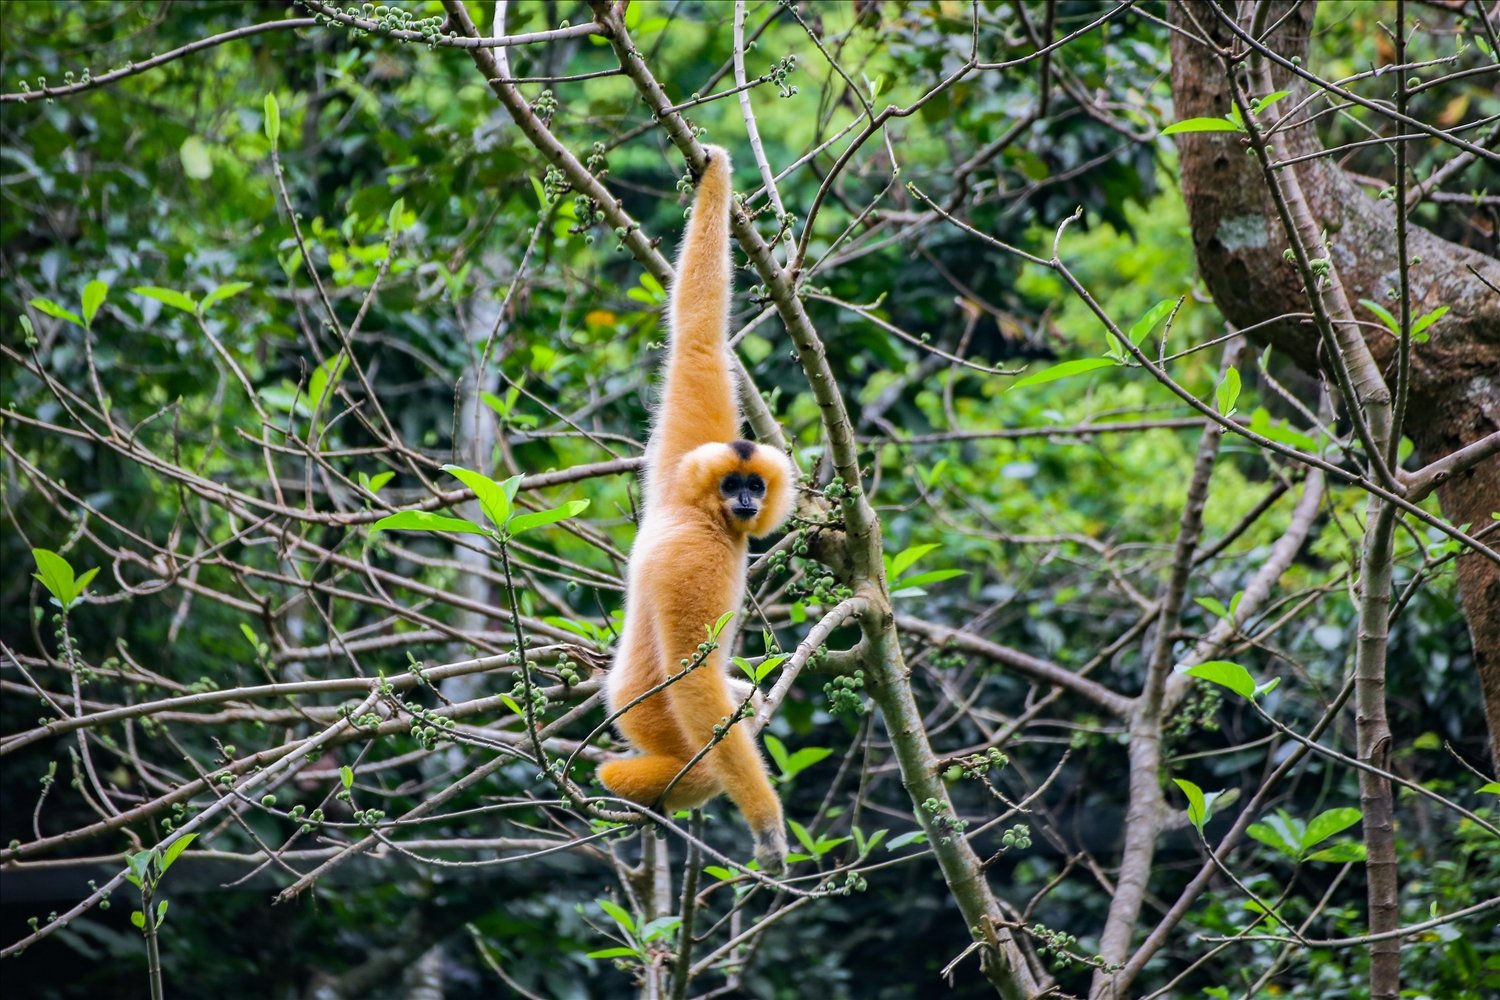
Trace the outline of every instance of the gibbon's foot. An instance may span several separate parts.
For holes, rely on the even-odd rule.
[[[788,844],[784,828],[779,825],[755,832],[755,844],[754,855],[762,870],[766,875],[779,876],[785,874],[787,867]]]
[[[621,798],[649,807],[659,806],[669,812],[684,808],[696,808],[719,794],[721,789],[710,770],[703,766],[694,767],[677,777],[686,765],[686,761],[663,755],[646,755],[606,761],[597,771],[598,779],[612,792]],[[670,785],[671,791],[666,802],[660,801]]]

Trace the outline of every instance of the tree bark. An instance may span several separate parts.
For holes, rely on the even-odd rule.
[[[1474,275],[1474,270],[1500,286],[1500,262],[1411,225],[1408,232],[1409,254],[1421,262],[1411,268],[1412,315],[1417,316],[1446,305],[1451,311],[1430,330],[1431,340],[1412,347],[1409,406],[1403,428],[1423,464],[1438,460],[1500,429],[1500,297]],[[1306,309],[1306,294],[1296,270],[1282,257],[1288,245],[1256,158],[1247,155],[1235,132],[1177,135],[1182,183],[1200,272],[1226,318],[1242,327]],[[1398,264],[1394,206],[1371,196],[1327,158],[1299,162],[1294,168],[1319,226],[1326,231],[1333,259],[1351,298],[1387,303],[1387,290],[1397,285]],[[1475,554],[1457,559],[1457,576],[1483,693],[1492,753],[1500,758],[1500,567]],[[1224,115],[1232,106],[1228,82],[1214,50],[1178,32],[1171,33],[1171,80],[1176,118]],[[1500,457],[1492,457],[1448,480],[1437,489],[1443,512],[1455,525],[1488,526],[1500,495]],[[1256,330],[1253,336],[1312,373],[1328,363],[1312,325],[1291,318]],[[1305,60],[1316,3],[1299,3],[1265,40],[1276,53]],[[1171,5],[1173,24],[1225,47],[1236,39],[1208,4]],[[1394,379],[1396,344],[1366,307],[1355,305],[1370,351],[1390,382]],[[1271,121],[1306,95],[1308,85],[1283,68],[1272,65],[1273,85],[1293,92],[1267,114]],[[1312,126],[1288,129],[1282,147],[1290,159],[1320,150]],[[1279,3],[1267,22],[1275,24],[1288,5]],[[1323,107],[1314,101],[1299,117]]]

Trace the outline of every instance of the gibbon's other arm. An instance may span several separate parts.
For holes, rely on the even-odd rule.
[[[719,147],[705,146],[709,161],[699,184],[670,295],[668,356],[665,381],[648,451],[648,492],[656,485],[651,479],[671,479],[681,458],[700,444],[736,440],[742,420],[735,381],[730,368],[727,340],[728,313],[732,278],[729,245],[729,209],[733,191],[729,153]]]

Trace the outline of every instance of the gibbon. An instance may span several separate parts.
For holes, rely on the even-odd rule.
[[[727,344],[728,307],[732,276],[729,250],[730,160],[724,149],[705,146],[709,158],[694,203],[670,297],[668,353],[663,391],[646,450],[642,518],[628,566],[624,631],[605,686],[611,714],[693,662],[711,627],[727,612],[739,612],[744,598],[748,539],[769,535],[786,520],[791,506],[792,466],[782,452],[738,438],[742,417]],[[755,857],[766,872],[784,872],[787,844],[781,806],[753,737],[740,722],[688,771],[677,777],[751,691],[749,684],[727,676],[727,654],[735,637],[732,623],[724,629],[711,656],[687,675],[629,709],[616,721],[617,729],[642,755],[605,763],[597,773],[606,787],[624,799],[670,811],[699,806],[721,793],[728,793],[755,835]]]

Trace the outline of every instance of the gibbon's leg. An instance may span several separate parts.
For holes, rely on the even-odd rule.
[[[698,188],[672,288],[669,315],[670,338],[663,391],[648,453],[647,504],[662,480],[671,478],[682,455],[702,444],[737,439],[742,418],[726,340],[732,275],[729,248],[729,211],[733,190],[729,156],[722,148],[706,146],[710,159]]]
[[[679,560],[671,579],[655,581],[649,596],[656,610],[657,640],[668,666],[693,656],[705,636],[705,626],[714,623],[739,589],[727,578],[740,568],[722,565],[725,560],[700,557]],[[705,766],[743,814],[755,837],[757,859],[768,872],[784,871],[786,842],[781,803],[769,780],[765,766],[743,719],[729,729],[694,770]],[[710,661],[666,689],[676,719],[693,754],[717,740],[715,730],[738,707],[730,701],[728,680],[723,671],[725,656],[723,649],[713,652]]]
[[[599,778],[613,793],[626,800],[650,807],[655,806],[667,812],[701,806],[719,794],[722,790],[708,767],[702,761],[673,785],[673,780],[687,764],[690,758],[654,754],[607,762],[598,771]],[[663,793],[670,784],[672,793],[662,802]]]
[[[667,678],[662,671],[662,657],[657,649],[648,621],[641,621],[639,629],[628,624],[610,671],[608,704],[612,712],[636,699]],[[615,723],[618,730],[634,747],[647,754],[684,755],[687,743],[682,737],[665,695],[659,692],[626,711]]]
[[[628,710],[615,722],[620,733],[645,756],[607,762],[598,769],[598,778],[616,795],[639,804],[672,810],[700,806],[721,792],[708,766],[697,766],[674,785],[669,800],[661,803],[662,793],[695,753],[683,736],[665,691],[656,693]],[[630,702],[665,679],[662,660],[646,620],[640,630],[628,626],[611,672],[610,711]]]

